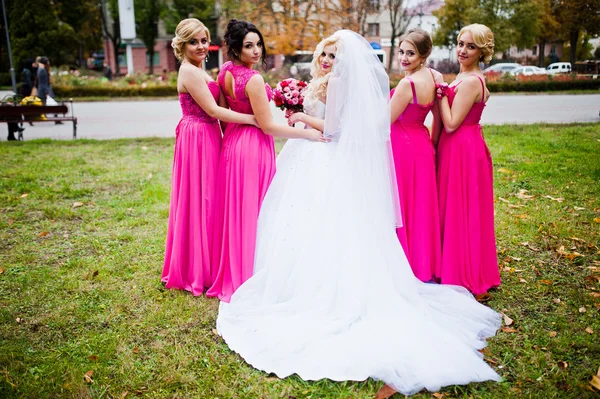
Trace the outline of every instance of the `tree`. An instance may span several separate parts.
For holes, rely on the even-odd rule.
[[[100,6],[101,8],[101,17],[104,33],[112,43],[114,64],[114,76],[120,76],[119,59],[119,49],[121,44],[120,25],[119,17],[118,0],[101,0]],[[109,56],[105,53],[105,57]]]
[[[149,73],[153,74],[155,46],[158,35],[158,25],[160,18],[166,9],[164,3],[160,0],[135,0],[134,5],[137,34],[145,44],[146,48],[146,53],[149,58],[148,64],[149,66]]]
[[[451,47],[456,45],[458,38],[458,34],[463,27],[469,24],[472,19],[471,14],[476,6],[476,0],[446,0],[444,5],[432,13],[438,18],[438,28],[434,33],[433,40],[434,44],[442,46]]]
[[[101,32],[101,14],[99,13],[97,0],[80,0],[76,2],[64,0],[55,0],[54,3],[60,22],[68,24],[73,30],[74,36],[78,45],[77,64],[81,67],[85,65],[84,54],[95,51],[100,47],[102,35]]]
[[[169,33],[174,33],[177,25],[181,20],[188,18],[196,18],[203,22],[212,33],[214,30],[213,22],[214,6],[214,1],[204,0],[171,0],[171,2],[165,6],[164,20],[166,31]]]
[[[539,48],[538,59],[538,67],[545,67],[545,47],[547,43],[556,40],[559,36],[559,28],[560,26],[556,18],[557,0],[536,0],[540,8],[539,31],[536,39]]]
[[[580,33],[583,31],[590,35],[594,35],[600,33],[600,0],[588,0],[584,1],[578,0],[559,0],[557,12],[558,16],[557,18],[560,24],[562,32],[567,39],[570,45],[570,61],[573,65],[577,59],[577,49],[580,38]]]

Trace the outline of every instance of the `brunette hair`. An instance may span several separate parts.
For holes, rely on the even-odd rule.
[[[264,69],[266,66],[266,60],[267,54],[265,42],[261,33],[255,25],[247,21],[232,19],[228,23],[224,37],[225,42],[228,48],[228,56],[232,59],[239,60],[239,54],[241,53],[245,36],[251,32],[256,33],[259,37],[262,48],[261,63]]]
[[[428,32],[420,28],[413,28],[400,38],[400,43],[404,41],[408,42],[414,46],[419,56],[424,59],[428,58],[432,51],[432,41],[431,37]]]

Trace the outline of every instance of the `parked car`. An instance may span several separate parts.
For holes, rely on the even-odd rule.
[[[510,74],[515,75],[523,75],[527,76],[536,75],[544,75],[547,73],[545,69],[537,67],[538,66],[522,66],[517,68],[516,68],[509,72]]]
[[[517,63],[497,63],[485,69],[483,72],[485,74],[492,72],[501,73],[508,73],[517,68],[521,67],[521,65]]]
[[[549,65],[546,69],[547,74],[566,73],[571,73],[571,63],[569,62],[556,62],[558,63],[553,63]]]

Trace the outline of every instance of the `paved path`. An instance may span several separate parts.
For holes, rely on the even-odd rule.
[[[78,118],[78,138],[106,139],[140,137],[174,137],[175,127],[181,115],[180,106],[176,100],[165,100],[163,101],[132,101],[76,102],[74,106],[75,114]],[[600,122],[600,94],[587,94],[583,95],[493,95],[488,102],[482,118],[484,124],[528,124],[542,122],[551,123]],[[25,125],[26,129],[24,133],[25,140],[37,138],[70,139],[72,134],[72,126],[68,122],[63,125],[57,125],[49,123],[40,123],[33,126]],[[273,113],[277,122],[286,123],[282,112],[272,106]],[[1,124],[5,130],[0,132],[0,140],[6,140],[7,132],[5,124]]]

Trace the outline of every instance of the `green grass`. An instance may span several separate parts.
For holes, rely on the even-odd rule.
[[[104,141],[60,141],[38,140],[0,145],[0,397],[35,398],[109,398],[136,397],[159,398],[372,398],[382,384],[373,381],[337,383],[329,381],[305,382],[296,377],[279,380],[249,367],[214,333],[217,300],[164,289],[160,281],[167,221],[173,144],[172,138]],[[502,383],[483,383],[442,389],[443,397],[478,398],[597,398],[587,384],[600,365],[600,321],[598,316],[600,284],[596,278],[600,273],[600,124],[559,126],[542,125],[487,127],[484,131],[495,162],[497,239],[503,285],[493,292],[488,305],[515,320],[509,328],[490,340],[485,356],[504,378]],[[421,393],[415,398],[432,398],[431,393]],[[92,370],[91,384],[83,375]],[[544,196],[563,199],[560,203]]]

